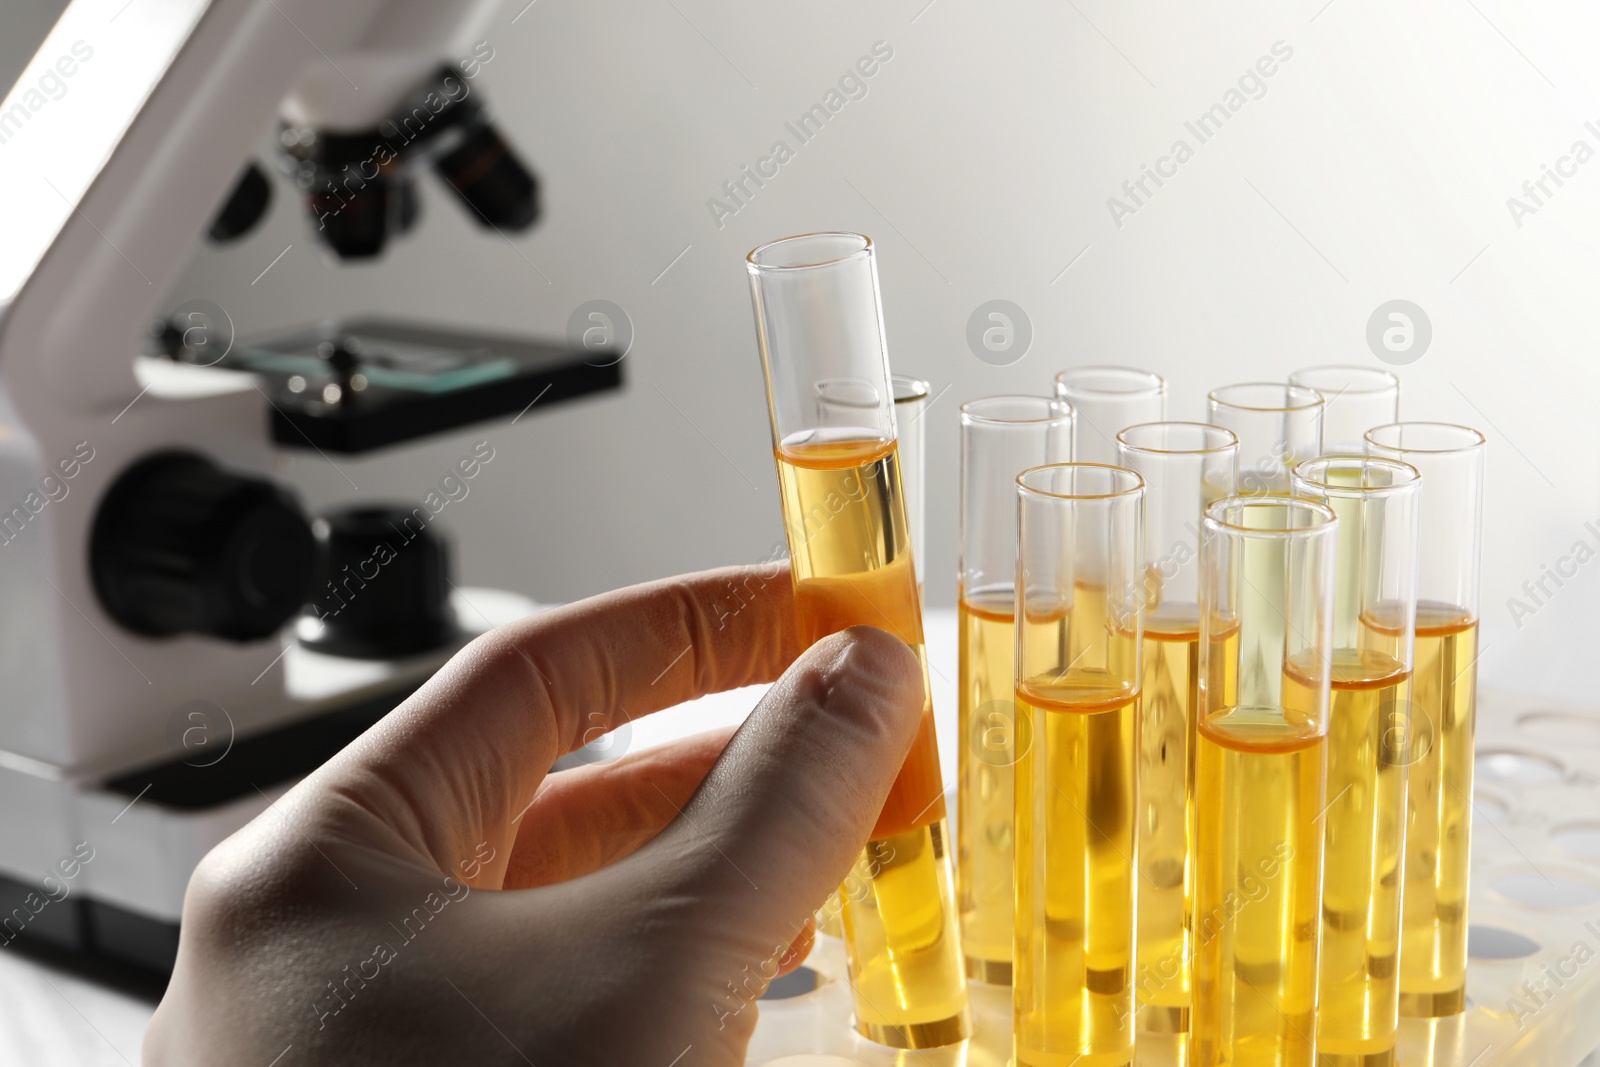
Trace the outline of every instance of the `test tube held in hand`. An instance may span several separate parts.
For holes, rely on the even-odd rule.
[[[942,786],[927,677],[921,610],[906,509],[873,243],[858,233],[819,233],[786,238],[756,248],[747,257],[801,637],[809,643],[853,625],[868,624],[890,631],[913,648],[923,661],[924,701],[920,728],[865,847],[839,894],[857,1030],[871,1040],[903,1050],[954,1044],[969,1035],[967,999],[955,905]],[[824,391],[848,402],[818,403],[820,382]]]

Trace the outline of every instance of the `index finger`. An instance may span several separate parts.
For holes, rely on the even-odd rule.
[[[773,564],[712,570],[621,589],[503,627],[497,632],[545,685],[558,720],[559,755],[582,746],[600,725],[607,731],[636,718],[712,693],[776,679],[803,650],[797,630],[792,585],[786,560]]]
[[[556,757],[582,745],[586,731],[607,728],[709,693],[776,679],[801,651],[787,564],[779,563],[708,571],[622,589],[501,627],[471,643],[403,704],[307,781],[320,781],[333,797],[354,802],[345,813],[361,824],[375,817],[392,836],[384,848],[411,850],[448,874],[483,841],[493,844],[498,858],[478,884],[497,884],[521,813]],[[370,842],[386,835],[362,833]]]

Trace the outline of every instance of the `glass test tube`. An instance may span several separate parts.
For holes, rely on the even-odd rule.
[[[1398,1023],[1398,974],[1410,708],[1420,474],[1409,464],[1381,457],[1335,454],[1300,463],[1292,474],[1296,493],[1325,503],[1338,515],[1324,837],[1325,854],[1316,1036],[1319,1067],[1391,1067],[1395,1060]]]
[[[1333,598],[1334,536],[1339,522],[1327,505],[1303,498],[1268,494],[1225,498],[1206,509],[1202,539],[1200,685],[1196,748],[1192,1063],[1205,1067],[1269,1064],[1275,1067],[1309,1067],[1313,1065],[1324,794]]]
[[[1117,463],[1116,436],[1122,429],[1135,424],[1160,421],[1166,418],[1166,381],[1161,376],[1148,371],[1123,366],[1083,366],[1062,371],[1055,378],[1056,395],[1073,405],[1076,415],[1074,457],[1077,461],[1113,465]]]
[[[1468,878],[1474,751],[1480,540],[1485,437],[1475,429],[1442,423],[1404,422],[1374,428],[1366,434],[1369,453],[1406,461],[1421,472],[1417,590],[1408,799],[1400,961],[1400,1014],[1439,1018],[1465,1009]]]
[[[1241,494],[1286,493],[1291,489],[1289,473],[1297,462],[1315,457],[1323,451],[1321,443],[1324,397],[1312,388],[1281,383],[1250,382],[1219,387],[1208,394],[1208,422],[1232,430],[1239,440],[1238,485]]]
[[[924,694],[928,693],[920,600],[911,555],[873,243],[858,233],[817,233],[782,239],[757,248],[747,257],[760,349],[764,368],[799,627],[808,642],[857,624],[875,625],[899,636],[924,659]],[[921,727],[868,841],[840,895],[857,1030],[871,1040],[905,1050],[951,1044],[968,1036],[969,1024],[931,698],[925,696]],[[853,396],[852,404],[817,404],[818,383]]]
[[[1135,861],[1137,710],[1140,678],[1142,521],[1143,481],[1135,472],[1112,466],[1074,463],[1033,468],[1018,477],[1019,495],[1016,817],[1016,923],[1013,1000],[1016,1067],[1120,1067],[1130,1063],[1134,1048],[1133,979],[1136,893]]]
[[[1145,614],[1140,711],[1138,857],[1140,871],[1136,983],[1137,1023],[1140,1032],[1181,1034],[1189,1031],[1191,996],[1190,965],[1191,952],[1194,731],[1198,704],[1200,524],[1206,506],[1234,493],[1238,445],[1234,433],[1221,427],[1189,422],[1160,422],[1131,426],[1117,435],[1120,463],[1141,475],[1146,483],[1144,555],[1140,582]]]
[[[922,418],[930,393],[929,382],[905,375],[891,375],[891,383],[898,436],[897,441],[913,562],[920,598],[924,590],[925,544],[925,429]],[[859,382],[848,380],[823,380],[816,385],[819,408],[828,409],[818,412],[825,423],[849,425],[871,420],[870,412],[877,406],[876,394],[861,389]],[[824,905],[817,914],[817,928],[821,933],[834,937],[844,937],[840,908]],[[865,418],[851,417],[845,409],[862,409],[869,413]]]
[[[891,388],[894,401],[900,459],[914,566],[920,593],[924,585],[926,551],[925,528],[925,425],[922,416],[928,404],[931,388],[928,382],[914,377],[896,374],[891,377]]]
[[[1323,454],[1363,454],[1366,450],[1364,435],[1368,429],[1398,421],[1400,379],[1385,369],[1354,365],[1325,365],[1299,370],[1290,376],[1289,384],[1311,388],[1322,394],[1325,402],[1322,421],[1321,450]]]
[[[897,443],[913,563],[920,592],[924,580],[925,518],[925,430],[921,416],[927,405],[931,387],[928,382],[906,375],[892,375],[890,379],[898,434]],[[867,387],[858,379],[826,378],[815,383],[819,419],[826,425],[870,425],[881,399],[875,389]]]
[[[1017,475],[1030,467],[1072,460],[1073,410],[1066,402],[1044,396],[995,396],[970,401],[961,407],[961,522],[959,719],[963,743],[959,753],[957,883],[967,975],[981,982],[1011,985],[1014,927],[1014,765],[1017,758],[1014,600],[1017,568]]]

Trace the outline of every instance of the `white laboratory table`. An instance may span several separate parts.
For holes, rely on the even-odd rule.
[[[1472,893],[1474,953],[1469,978],[1470,1011],[1445,1031],[1412,1033],[1402,1044],[1401,1064],[1422,1067],[1497,1067],[1512,1064],[1569,1067],[1600,1043],[1600,967],[1570,965],[1577,942],[1600,948],[1600,707],[1530,701],[1485,683],[1480,701]],[[141,1038],[154,1007],[157,989],[121,974],[11,950],[0,949],[0,1063],[36,1067],[93,1067],[138,1064]],[[823,986],[805,998],[768,1004],[751,1051],[754,1065],[889,1064],[904,1060],[852,1038],[838,946],[824,938],[812,962],[823,975]],[[762,694],[759,686],[710,697],[628,724],[588,754],[601,760],[742,720]],[[954,609],[930,609],[925,624],[945,782],[955,782],[956,620]],[[1002,1064],[1006,1007],[1001,991],[975,990],[981,1040],[951,1064]],[[939,1054],[921,1054],[918,1063],[943,1064]],[[1600,1067],[1599,1053],[1583,1061],[1583,1067]],[[1552,983],[1551,967],[1568,978]]]

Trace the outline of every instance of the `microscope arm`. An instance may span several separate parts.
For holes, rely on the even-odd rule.
[[[7,206],[10,251],[0,254],[0,322],[0,373],[14,393],[46,396],[57,410],[116,412],[138,394],[131,359],[141,329],[279,109],[335,127],[387,114],[420,77],[466,47],[498,5],[492,0],[74,0],[0,109],[6,164],[0,171],[0,203]],[[35,87],[66,56],[74,69],[59,99],[40,96]]]

